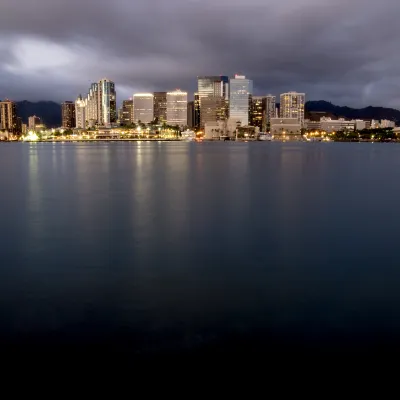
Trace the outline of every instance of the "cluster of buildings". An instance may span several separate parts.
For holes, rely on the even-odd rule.
[[[305,93],[291,92],[280,94],[279,107],[275,95],[253,96],[253,81],[242,74],[231,77],[225,76],[198,76],[197,81],[197,89],[190,102],[187,92],[178,89],[164,92],[142,93],[134,93],[130,99],[123,100],[121,107],[117,109],[117,96],[115,82],[105,78],[91,85],[86,96],[81,95],[74,101],[66,101],[62,103],[62,129],[67,130],[97,128],[114,128],[122,125],[127,127],[140,124],[151,124],[178,127],[182,130],[188,128],[200,133],[207,139],[236,135],[239,130],[255,136],[259,132],[270,132],[273,136],[300,135],[305,131],[323,131],[329,133],[342,130],[359,130],[367,128],[394,127],[394,122],[385,120],[381,121],[374,121],[334,119],[325,116],[312,120],[305,119]],[[45,128],[38,116],[31,116],[27,125],[23,124],[16,111],[16,104],[10,100],[0,101],[0,131],[14,134],[40,130]]]
[[[134,93],[132,98],[123,101],[121,106],[117,111],[115,83],[105,78],[92,84],[86,97],[79,96],[75,102],[68,101],[62,104],[62,126],[66,129],[76,128],[83,129],[98,127],[110,127],[121,125],[127,126],[140,123],[144,124],[155,123],[202,131],[206,138],[211,138],[217,136],[228,136],[237,131],[238,127],[245,128],[258,132],[269,130],[274,133],[300,134],[305,122],[304,116],[305,94],[294,92],[285,93],[280,96],[280,112],[277,108],[276,96],[272,95],[262,96],[253,96],[253,81],[242,75],[235,75],[234,77],[222,76],[202,76],[197,79],[198,86],[192,101],[188,101],[188,93],[178,89],[168,92]]]

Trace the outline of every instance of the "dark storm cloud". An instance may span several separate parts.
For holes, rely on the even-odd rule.
[[[290,90],[306,91],[308,99],[326,99],[337,103],[358,106],[373,104],[400,107],[400,61],[397,49],[397,23],[400,7],[397,0],[382,0],[378,3],[365,0],[286,0],[278,2],[267,0],[114,0],[0,0],[0,97],[10,97],[18,99],[73,99],[77,94],[86,92],[90,83],[106,76],[117,82],[119,98],[130,96],[133,91],[169,90],[178,87],[192,92],[196,87],[196,75],[243,73],[254,80],[256,94],[275,93]]]

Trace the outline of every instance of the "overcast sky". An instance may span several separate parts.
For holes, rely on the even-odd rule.
[[[130,97],[134,91],[160,91],[178,88],[192,92],[196,89],[196,76],[241,73],[254,80],[254,94],[279,93],[290,90],[305,91],[309,100],[325,99],[339,105],[360,106],[374,105],[400,108],[400,61],[398,20],[400,16],[400,0],[394,0],[111,0],[0,0],[0,98],[8,97],[17,100],[74,100],[79,93],[86,94],[90,83],[106,77],[116,82],[118,101]]]

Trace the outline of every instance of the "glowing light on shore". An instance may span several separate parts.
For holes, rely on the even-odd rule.
[[[23,141],[38,141],[39,139],[38,135],[34,132],[33,131],[29,131],[27,135],[23,137]]]

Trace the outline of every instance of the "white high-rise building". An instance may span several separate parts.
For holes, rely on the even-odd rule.
[[[76,124],[76,128],[81,129],[85,129],[86,127],[86,101],[82,99],[82,96],[80,95],[75,102],[75,110]]]
[[[154,118],[154,95],[151,93],[138,93],[133,95],[133,104],[134,122],[136,123],[140,122],[146,124],[152,122]]]
[[[167,124],[170,125],[187,126],[187,103],[188,105],[187,93],[180,90],[178,90],[171,92],[167,92]]]
[[[116,123],[117,119],[116,98],[115,83],[105,78],[100,80],[98,84],[98,124],[103,126],[107,126],[112,123]]]
[[[251,96],[253,92],[253,81],[248,79],[244,76],[239,75],[235,75],[235,78],[230,78],[230,93],[229,110],[229,114],[230,118],[236,121],[240,121],[242,126],[249,126],[249,117]]]
[[[304,118],[305,114],[304,110],[305,106],[305,93],[290,92],[281,94],[280,99],[280,118],[297,118],[302,128],[304,127]]]

